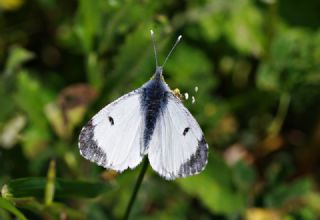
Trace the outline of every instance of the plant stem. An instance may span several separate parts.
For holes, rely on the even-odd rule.
[[[136,197],[141,185],[143,179],[145,174],[148,167],[148,161],[146,157],[145,157],[143,161],[143,164],[139,175],[137,180],[132,194],[129,202],[123,219],[126,220],[130,219],[129,218],[130,213],[133,205],[135,201]]]
[[[54,197],[55,189],[56,171],[56,165],[55,160],[51,160],[49,166],[47,177],[47,180],[45,188],[44,203],[48,206],[52,204]]]
[[[276,117],[273,120],[269,128],[269,134],[272,135],[277,135],[282,127],[284,120],[288,111],[289,106],[290,102],[290,94],[287,92],[281,93],[280,100]]]

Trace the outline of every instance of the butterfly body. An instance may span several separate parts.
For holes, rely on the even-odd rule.
[[[141,152],[142,155],[145,155],[147,153],[148,147],[156,125],[156,123],[161,114],[165,110],[168,100],[168,94],[170,90],[168,86],[164,81],[162,75],[162,69],[157,69],[154,77],[141,87],[142,93],[140,101],[142,106],[141,110],[144,117],[144,121],[143,142]]]

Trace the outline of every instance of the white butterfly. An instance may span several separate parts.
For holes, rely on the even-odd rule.
[[[154,36],[151,30],[151,36],[153,41],[157,67],[153,78],[139,88],[119,98],[99,111],[82,129],[79,138],[79,147],[81,155],[85,158],[101,166],[121,172],[129,168],[133,169],[141,162],[143,157],[147,155],[152,168],[161,176],[169,180],[179,177],[184,177],[196,174],[203,170],[207,164],[208,150],[208,146],[206,142],[202,131],[200,127],[189,111],[185,108],[181,101],[170,89],[163,79],[163,67],[171,53],[181,38],[180,36],[169,53],[162,66],[158,66]]]

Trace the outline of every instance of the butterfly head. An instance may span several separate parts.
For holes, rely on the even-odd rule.
[[[162,79],[163,77],[163,66],[157,66],[156,69],[155,74],[155,78],[158,79]]]

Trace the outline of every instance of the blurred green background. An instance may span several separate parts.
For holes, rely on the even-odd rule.
[[[168,0],[161,1],[145,0],[85,0],[73,1],[51,0],[0,0],[0,189],[0,219],[119,219],[124,213],[141,167],[126,171],[119,175],[90,163],[80,156],[77,145],[78,134],[82,126],[102,107],[116,98],[140,86],[151,77],[155,69],[154,59],[149,31],[154,29],[161,63],[178,35],[182,34],[183,38],[165,67],[165,79],[172,89],[178,88],[196,99],[194,105],[189,99],[184,102],[199,122],[209,144],[209,161],[205,171],[196,176],[166,182],[149,167],[131,214],[132,219],[231,219],[266,220],[319,219],[320,213],[319,171],[320,157],[320,0],[299,0]]]

